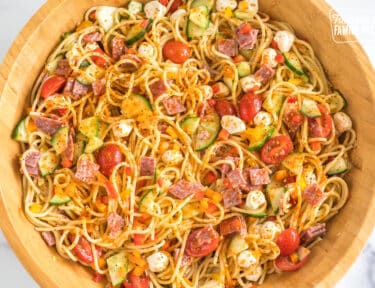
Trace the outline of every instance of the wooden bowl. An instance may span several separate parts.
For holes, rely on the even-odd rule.
[[[375,75],[367,57],[358,43],[336,44],[332,38],[329,16],[331,9],[323,0],[296,1],[292,0],[260,0],[262,10],[273,17],[290,23],[296,30],[298,35],[310,42],[327,71],[329,78],[348,98],[350,114],[353,118],[358,136],[357,147],[352,154],[353,168],[348,177],[351,193],[350,201],[341,212],[328,225],[328,233],[324,240],[315,247],[307,265],[297,272],[270,276],[263,287],[332,287],[344,274],[363,248],[374,226],[375,220],[373,216],[375,199],[374,195],[375,179]],[[20,118],[29,102],[28,97],[34,81],[42,68],[47,57],[59,40],[59,35],[74,28],[88,8],[95,5],[122,5],[125,1],[88,0],[84,1],[68,0],[49,0],[34,16],[18,36],[3,62],[0,72],[0,122],[2,157],[0,164],[1,177],[0,188],[0,223],[6,237],[17,255],[25,267],[42,287],[102,287],[92,281],[90,273],[79,265],[61,258],[54,250],[47,247],[41,238],[24,216],[22,206],[22,193],[17,156],[20,151],[18,143],[10,139],[11,132]]]

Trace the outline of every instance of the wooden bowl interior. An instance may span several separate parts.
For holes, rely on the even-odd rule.
[[[321,60],[331,81],[347,96],[349,104],[348,111],[353,117],[358,136],[357,147],[353,153],[353,168],[348,177],[351,190],[351,199],[339,215],[328,223],[328,234],[324,241],[315,247],[307,265],[298,272],[271,276],[262,287],[333,287],[334,283],[342,276],[358,255],[374,226],[375,221],[371,214],[374,210],[374,198],[375,166],[373,165],[375,156],[374,71],[360,46],[356,43],[346,44],[336,44],[332,39],[329,18],[330,7],[322,0],[303,1],[287,0],[280,1],[261,0],[261,9],[273,17],[290,23],[299,35],[311,43],[316,53]],[[0,165],[2,173],[0,191],[0,223],[8,240],[23,264],[42,287],[102,287],[103,285],[94,283],[88,270],[75,263],[65,260],[58,256],[54,249],[48,248],[24,216],[22,206],[22,193],[17,156],[20,151],[18,144],[10,138],[12,130],[29,104],[29,93],[36,78],[49,54],[59,41],[59,37],[63,32],[74,29],[75,25],[81,21],[84,13],[89,7],[97,5],[120,5],[127,1],[88,0],[84,1],[66,0],[49,0],[30,21],[15,41],[3,63],[0,72],[0,118],[2,158]]]

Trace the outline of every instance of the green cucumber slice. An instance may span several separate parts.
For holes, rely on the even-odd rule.
[[[335,92],[329,96],[326,100],[327,104],[328,104],[330,109],[330,113],[333,114],[338,112],[342,110],[346,107],[347,103],[347,102],[344,96],[339,90],[335,90]]]
[[[102,139],[94,136],[95,137],[90,137],[85,147],[85,148],[84,152],[90,154],[88,153],[92,153],[103,146],[104,143]]]
[[[302,173],[304,160],[305,158],[305,153],[291,153],[282,161],[282,165],[294,174],[296,175],[300,175]]]
[[[127,257],[125,253],[124,252],[120,252],[106,259],[107,264],[109,273],[109,277],[113,287],[117,287],[123,283],[126,278],[128,272],[129,266],[129,262]]]
[[[133,118],[138,115],[142,114],[147,111],[152,111],[152,106],[148,99],[145,96],[137,94],[132,94],[127,98],[123,100],[122,105],[122,113],[125,117],[129,118]]]
[[[203,36],[206,30],[198,26],[188,19],[186,29],[187,29],[186,32],[188,39],[189,40],[195,39],[200,37]]]
[[[243,11],[238,9],[234,11],[234,16],[239,19],[244,20],[252,20],[254,18],[255,14],[255,13],[248,11]]]
[[[153,192],[152,190],[148,190],[143,196],[140,201],[139,206],[138,208],[141,213],[148,212],[152,212],[153,210],[154,197]]]
[[[200,124],[198,128],[196,133],[193,138],[194,147],[195,151],[201,151],[207,148],[215,142],[219,133],[221,125],[220,124],[220,118],[218,114],[212,109],[202,118],[201,119]]]
[[[74,144],[73,161],[73,163],[76,163],[78,159],[84,152],[87,141],[87,137],[82,134],[83,133],[78,133],[76,137],[76,141]]]
[[[321,115],[321,113],[317,105],[317,102],[313,100],[308,98],[304,98],[302,101],[301,109],[301,113],[305,116],[309,118],[313,118],[320,117]]]
[[[58,166],[60,161],[59,162],[60,159],[58,155],[50,151],[47,151],[41,154],[38,164],[42,176],[46,176],[51,174],[55,171]]]
[[[28,117],[26,117],[19,122],[15,128],[12,134],[12,139],[17,140],[15,141],[27,143],[28,141],[28,133],[26,129],[26,125],[28,120]]]
[[[257,126],[253,128],[248,128],[245,132],[248,133],[250,144],[248,148],[249,151],[257,151],[261,149],[264,146],[265,142],[269,140],[272,136],[274,132],[275,128],[274,126]]]
[[[208,14],[209,16],[209,11],[207,7],[202,5],[202,6],[195,7],[190,10],[189,20],[196,25],[201,28],[206,30],[208,28],[209,24],[209,19]]]
[[[240,62],[237,67],[237,69],[239,77],[243,77],[247,76],[251,74],[251,68],[249,62]]]
[[[92,116],[94,117],[91,117],[83,119],[79,125],[79,131],[84,135],[89,138],[98,136],[99,126],[99,120],[97,116]]]
[[[303,77],[305,82],[306,82],[310,79],[304,71],[301,63],[296,54],[292,52],[286,52],[281,54],[284,56],[285,61],[285,65],[296,74]]]
[[[51,142],[53,147],[57,154],[60,154],[64,152],[68,146],[69,131],[69,127],[67,126],[65,126],[60,128],[53,134]]]
[[[269,201],[271,205],[273,213],[277,213],[279,209],[279,202],[280,200],[284,195],[286,191],[286,188],[284,187],[272,188],[268,186],[271,184],[269,184],[266,189],[266,193],[269,199]]]
[[[150,28],[152,24],[153,20],[151,19],[147,19],[146,22],[142,22],[131,27],[129,31],[125,40],[126,45],[128,45],[128,46],[133,44],[142,38]]]
[[[198,128],[200,122],[200,118],[196,116],[187,116],[187,117],[183,119],[181,123],[181,127],[186,133],[190,135],[194,135]]]
[[[71,198],[69,196],[65,195],[60,195],[56,194],[49,200],[49,204],[56,206],[58,206],[66,204],[70,202],[71,200]]]
[[[191,3],[190,7],[191,8],[189,9],[194,8],[201,6],[205,6],[209,9],[207,10],[212,10],[212,9],[214,5],[214,0],[195,0]]]
[[[270,113],[274,116],[278,116],[280,112],[286,98],[287,97],[283,94],[277,93],[270,93],[272,94],[268,94],[262,106],[266,111]]]
[[[239,235],[234,235],[231,240],[229,244],[227,252],[228,252],[228,256],[232,256],[236,255],[249,248],[249,246],[247,242],[244,238]]]
[[[330,168],[327,172],[327,174],[331,176],[334,175],[340,174],[345,172],[348,171],[349,168],[347,163],[344,158],[340,157],[335,162]]]

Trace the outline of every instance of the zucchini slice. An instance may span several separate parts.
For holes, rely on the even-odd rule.
[[[257,151],[261,149],[264,146],[265,142],[269,140],[272,136],[275,129],[275,127],[273,126],[257,126],[253,128],[249,128],[244,132],[245,134],[246,132],[245,137],[246,138],[250,141],[248,149],[250,151]]]
[[[336,160],[335,161],[335,162],[330,168],[327,172],[327,174],[331,176],[334,175],[340,174],[345,172],[348,171],[349,168],[347,163],[344,158],[341,157]]]
[[[65,126],[60,128],[53,134],[51,142],[53,147],[57,154],[60,154],[64,152],[68,146],[69,131],[69,127],[67,126]]]
[[[287,97],[283,94],[277,93],[272,93],[267,96],[262,106],[266,111],[270,113],[274,116],[278,116],[280,112],[286,98]]]
[[[140,212],[144,213],[145,212],[152,212],[153,210],[154,197],[153,192],[152,190],[148,190],[143,196],[140,201],[139,206],[138,208]]]
[[[292,71],[297,75],[302,77],[306,83],[309,79],[308,75],[304,71],[301,63],[296,54],[292,52],[286,52],[281,54],[284,56],[285,61],[285,65]]]
[[[189,20],[196,25],[201,28],[205,30],[208,28],[210,22],[209,17],[209,11],[207,7],[203,5],[200,6],[196,7],[195,7],[190,10]]]
[[[203,6],[205,6],[209,9],[207,10],[212,10],[214,5],[214,0],[195,0],[191,3],[190,7],[191,8],[189,9],[198,7]]]
[[[28,134],[26,128],[27,123],[28,121],[28,117],[27,117],[23,119],[17,124],[17,125],[12,134],[12,139],[17,140],[15,141],[27,143],[28,141]]]
[[[220,118],[218,114],[212,109],[200,120],[200,124],[198,128],[196,133],[193,138],[194,147],[195,151],[201,151],[207,148],[215,142],[219,133],[221,125],[220,124]]]
[[[237,67],[237,69],[239,77],[243,77],[247,76],[251,74],[251,68],[249,62],[247,62],[243,61],[245,62],[240,62]]]
[[[102,139],[94,136],[95,137],[90,137],[85,147],[84,152],[90,154],[88,153],[92,153],[103,146],[104,143]]]
[[[267,186],[266,193],[269,199],[269,204],[270,202],[272,210],[275,214],[278,212],[279,208],[279,204],[280,200],[284,195],[286,191],[286,188],[284,187],[272,188],[272,186],[269,187],[270,184]]]
[[[55,171],[58,166],[60,161],[59,162],[60,159],[58,155],[50,151],[45,151],[47,152],[42,153],[38,163],[40,172],[42,176],[46,176],[51,174]]]
[[[70,202],[71,202],[71,198],[69,196],[65,195],[60,195],[56,194],[49,200],[49,204],[56,206],[58,206],[66,204]]]
[[[313,118],[320,117],[321,115],[321,113],[317,105],[317,102],[313,100],[308,98],[304,98],[302,101],[301,109],[301,113],[307,117],[309,118]]]
[[[117,287],[123,283],[128,273],[129,266],[129,262],[125,252],[121,252],[116,254],[115,254],[110,257],[106,259],[107,264],[109,273],[109,277],[111,281],[113,287]]]
[[[190,135],[194,135],[198,128],[200,122],[200,118],[196,116],[187,116],[187,117],[183,119],[181,123],[181,127],[186,133]]]
[[[302,173],[304,160],[305,158],[305,153],[290,153],[282,162],[283,166],[296,175],[300,175]]]
[[[189,40],[195,39],[200,37],[204,35],[206,30],[198,26],[188,19],[186,29],[187,29],[186,32],[188,39]]]
[[[327,104],[328,104],[330,109],[330,113],[333,114],[338,112],[342,110],[346,107],[347,103],[346,99],[345,98],[342,93],[339,90],[335,90],[335,92],[329,96],[326,100]]]
[[[94,117],[91,117],[83,119],[79,125],[79,131],[84,135],[89,138],[98,136],[99,126],[99,120],[97,116],[92,116]]]
[[[129,31],[125,40],[126,45],[128,45],[128,46],[133,44],[142,38],[151,27],[153,21],[152,19],[148,19],[144,21],[131,27]]]
[[[234,235],[231,240],[229,244],[227,252],[228,252],[228,256],[232,256],[236,255],[249,248],[249,246],[247,242],[244,238],[239,235]]]

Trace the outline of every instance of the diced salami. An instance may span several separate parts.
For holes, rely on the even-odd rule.
[[[325,235],[326,233],[326,225],[327,224],[323,223],[311,227],[306,230],[302,231],[300,235],[300,244],[305,246],[310,244],[320,237]]]
[[[140,175],[143,176],[152,176],[155,174],[156,164],[156,159],[152,157],[142,156],[140,160]]]
[[[238,234],[243,237],[246,236],[247,230],[247,226],[245,220],[242,216],[234,216],[225,220],[220,223],[220,234],[223,236]]]
[[[312,206],[314,207],[319,205],[323,202],[325,198],[325,194],[324,193],[316,182],[306,188],[303,192],[303,197],[306,201],[308,203]]]
[[[111,44],[111,46],[112,58],[117,61],[120,60],[121,55],[125,54],[126,52],[126,48],[124,39],[118,36],[115,36],[112,41]]]
[[[76,178],[88,184],[91,184],[95,178],[96,173],[99,171],[99,165],[92,161],[88,155],[83,154],[78,160],[77,165],[77,169],[75,175]]]
[[[70,77],[68,78],[63,91],[64,94],[69,95],[72,93],[73,87],[75,80],[74,78]]]
[[[53,233],[49,231],[43,231],[42,233],[41,231],[41,236],[45,242],[48,246],[54,246],[56,245],[56,241],[55,237]]]
[[[76,100],[80,98],[82,96],[87,94],[89,89],[88,86],[82,84],[78,81],[76,80],[73,85],[72,94],[71,98],[74,100]]]
[[[26,171],[30,176],[37,177],[40,175],[39,172],[39,166],[38,164],[41,154],[39,151],[33,151],[31,152],[26,152],[25,155],[26,155],[23,160],[25,164]]]
[[[106,79],[104,78],[100,79],[99,79],[92,83],[92,85],[94,96],[100,96],[104,94],[106,90]]]
[[[236,56],[237,54],[237,46],[235,40],[231,39],[221,39],[221,38],[217,40],[217,48],[219,52],[227,56],[232,57]]]
[[[244,177],[242,173],[239,169],[235,169],[226,174],[228,179],[229,179],[230,183],[233,188],[242,188],[247,186],[247,182]]]
[[[182,113],[186,111],[186,108],[178,97],[171,97],[163,100],[163,104],[165,108],[168,115],[174,115],[180,113]]]
[[[107,220],[107,227],[109,231],[109,237],[113,239],[118,237],[121,233],[122,229],[124,228],[125,222],[123,218],[121,216],[114,212],[112,212],[108,215]]]
[[[72,135],[70,134],[68,138],[68,144],[66,149],[63,153],[62,156],[61,165],[66,168],[70,168],[71,167],[73,163],[74,151],[74,144]]]
[[[240,189],[227,189],[223,191],[222,190],[222,194],[224,205],[225,208],[229,208],[241,204],[242,200],[241,201],[242,195]]]
[[[260,82],[264,85],[268,83],[271,80],[275,73],[275,70],[268,64],[264,64],[254,75],[255,79]]]
[[[102,40],[102,34],[97,31],[84,35],[83,40],[83,41],[87,43],[91,43],[98,42]]]
[[[174,196],[179,199],[183,199],[190,195],[194,194],[202,190],[203,186],[202,185],[198,183],[194,183],[184,180],[180,180],[180,181],[173,185],[169,187],[169,188],[168,192]]]
[[[119,66],[121,67],[121,68],[128,72],[132,72],[136,70],[138,68],[138,64],[142,63],[142,60],[137,56],[133,54],[125,54],[127,55],[123,55],[119,58],[122,60],[127,60]]]
[[[57,75],[67,77],[72,73],[72,69],[69,64],[69,61],[66,59],[61,59],[58,63],[57,67],[54,72]]]
[[[238,28],[236,32],[237,41],[240,49],[253,49],[256,43],[259,30],[257,29],[252,29],[249,23],[243,22]]]
[[[167,92],[167,88],[163,80],[158,80],[154,82],[149,86],[149,87],[153,96],[155,99],[162,95],[163,94]]]
[[[233,170],[232,168],[233,166],[236,167],[238,165],[239,159],[238,157],[226,156],[224,159],[233,163],[233,165],[227,163],[223,164],[220,166],[220,170],[223,176],[224,175],[225,175],[232,170]]]
[[[182,257],[180,265],[180,268],[187,267],[185,266],[190,266],[192,262],[192,258],[188,255],[184,254]],[[181,250],[177,248],[177,249],[174,250],[174,257],[176,264],[180,254]]]
[[[257,185],[255,186],[261,185],[265,185],[270,183],[270,178],[267,169],[263,168],[259,169],[260,168],[252,168],[248,170],[250,182],[253,185]]]
[[[34,118],[34,122],[35,124],[40,130],[49,135],[53,135],[59,128],[63,126],[63,122],[61,120],[48,118],[49,117],[40,116],[38,116]]]

